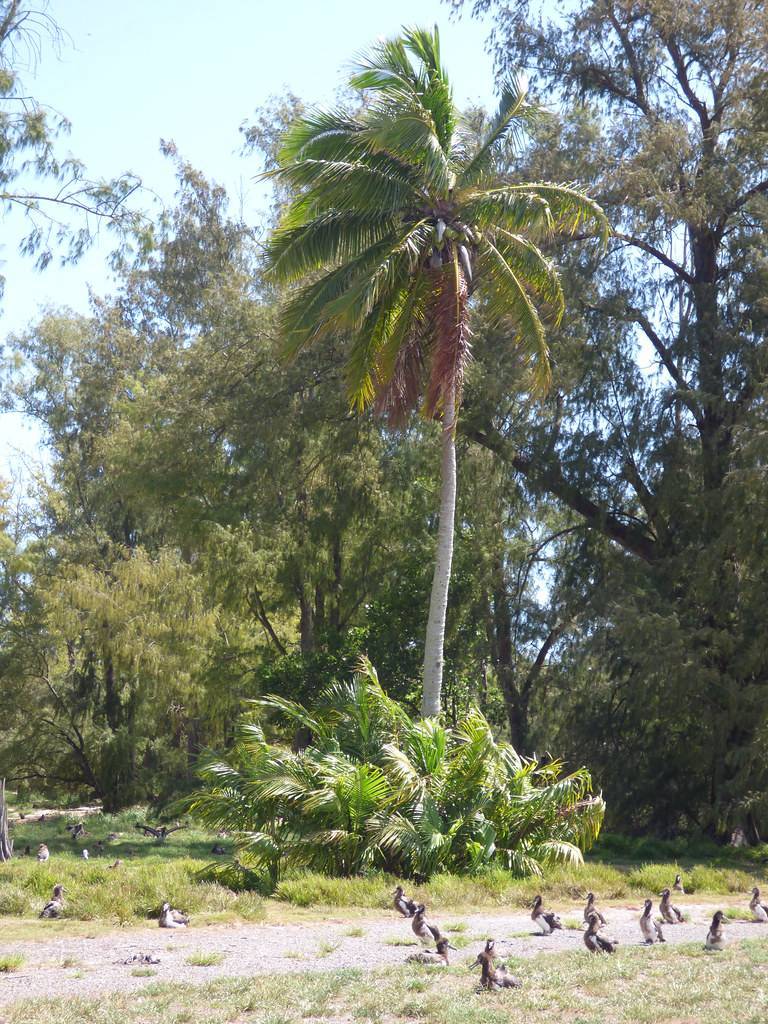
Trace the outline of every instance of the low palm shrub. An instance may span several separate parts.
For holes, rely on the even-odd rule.
[[[520,757],[511,745],[496,741],[486,718],[477,710],[471,710],[452,729],[433,719],[412,721],[402,707],[386,695],[370,662],[363,661],[351,681],[329,686],[312,710],[279,696],[255,701],[311,735],[312,743],[299,753],[268,742],[251,714],[241,725],[239,740],[228,761],[211,761],[201,769],[203,786],[191,799],[187,808],[207,825],[236,835],[236,871],[266,872],[274,889],[287,868],[300,868],[340,877],[364,874],[377,869],[404,877],[428,879],[441,872],[472,873],[496,864],[518,875],[540,874],[546,866],[582,863],[582,852],[597,839],[604,813],[603,799],[592,794],[590,774],[584,767],[565,775],[561,761],[541,762]]]

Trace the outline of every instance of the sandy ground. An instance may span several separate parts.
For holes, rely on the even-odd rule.
[[[41,939],[8,943],[0,939],[0,955],[19,952],[26,960],[18,973],[0,973],[0,1005],[37,997],[104,995],[114,991],[137,991],[149,983],[166,982],[200,984],[213,978],[312,970],[327,971],[345,967],[377,968],[402,964],[413,949],[392,942],[414,940],[409,921],[383,911],[381,915],[346,921],[336,915],[320,922],[297,924],[250,924],[207,927],[167,930],[157,928],[128,929],[90,937],[45,937],[46,922],[40,922]],[[585,952],[580,931],[565,929],[547,937],[534,933],[531,919],[523,912],[484,912],[479,914],[435,915],[434,920],[444,928],[461,920],[467,928],[457,933],[470,941],[466,947],[451,955],[456,963],[468,962],[480,949],[485,936],[494,936],[501,956],[530,957],[549,952],[577,949]],[[638,923],[640,902],[602,908],[608,923],[604,932],[624,945],[638,945],[641,939]],[[668,944],[704,941],[714,906],[686,903],[683,908],[688,922],[664,928]],[[160,959],[152,978],[134,977],[123,961],[137,954],[150,954]],[[768,937],[768,925],[731,921],[726,928],[729,939]],[[223,962],[209,967],[190,966],[185,959],[196,952],[221,954]],[[581,918],[581,907],[558,908],[561,917]],[[349,935],[352,929],[363,929],[364,935]],[[525,977],[524,967],[516,973]]]

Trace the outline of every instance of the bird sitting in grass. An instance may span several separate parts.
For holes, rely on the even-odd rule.
[[[431,966],[448,966],[449,962],[448,954],[448,950],[456,950],[445,937],[437,941],[435,950],[424,950],[411,954],[406,957],[406,963],[416,963]]]
[[[660,894],[661,898],[659,909],[663,919],[666,923],[671,924],[682,923],[684,919],[680,910],[671,903],[670,897],[671,893],[669,888],[665,888]]]
[[[188,916],[171,907],[170,903],[165,902],[162,907],[161,914],[159,920],[159,927],[164,928],[180,928],[187,927],[190,921]]]
[[[120,858],[116,859],[114,863],[108,866],[108,869],[117,869],[121,867],[123,863],[123,862]]]
[[[605,925],[606,921],[603,915],[597,908],[595,904],[595,898],[594,893],[590,892],[587,895],[587,900],[583,915],[584,921],[588,923],[590,915],[593,913],[597,914],[600,921],[601,926]]]
[[[666,941],[663,936],[661,925],[653,919],[652,915],[653,907],[653,903],[651,899],[646,899],[643,913],[640,919],[640,927],[644,940],[645,944],[652,944],[657,941],[662,942]]]
[[[768,906],[761,903],[760,891],[758,887],[752,888],[752,897],[750,901],[749,906],[755,920],[761,923],[768,921]]]
[[[53,919],[58,918],[62,915],[64,904],[64,894],[65,890],[63,884],[56,884],[53,889],[52,898],[43,908],[39,916],[40,918]]]
[[[485,948],[477,957],[474,963],[470,965],[470,969],[481,964],[481,986],[487,990],[500,990],[506,988],[522,988],[522,982],[517,978],[509,974],[505,965],[500,965],[497,969],[494,965],[495,957],[495,943],[493,939],[488,939]]]
[[[724,949],[725,945],[725,938],[723,930],[723,926],[725,923],[725,917],[723,912],[719,910],[714,915],[707,935],[704,949],[709,950],[720,951]]]
[[[424,943],[431,945],[440,941],[443,937],[438,926],[430,924],[424,918],[426,908],[424,904],[418,904],[412,922],[412,929],[415,935]]]
[[[40,843],[37,852],[37,860],[42,863],[47,862],[50,856],[50,852],[46,844]]]
[[[598,914],[594,912],[589,916],[588,923],[588,927],[584,934],[583,939],[585,945],[590,952],[601,953],[614,953],[618,944],[616,940],[604,938],[598,934],[600,926],[600,920]]]
[[[558,929],[562,930],[562,924],[559,917],[555,913],[545,911],[543,907],[543,901],[541,895],[536,895],[534,902],[531,917],[534,922],[540,929],[543,935],[548,935]]]
[[[88,861],[89,857],[89,853],[87,849],[88,848],[83,848],[81,852],[81,858],[86,861]]]
[[[417,910],[417,904],[411,899],[406,896],[402,886],[398,885],[393,893],[393,905],[395,910],[405,917],[410,918],[414,916]]]

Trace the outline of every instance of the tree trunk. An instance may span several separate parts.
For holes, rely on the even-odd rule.
[[[455,445],[456,399],[455,389],[451,388],[446,397],[444,420],[442,430],[441,491],[436,555],[426,634],[423,673],[422,717],[434,717],[440,714],[444,653],[444,641],[448,594],[452,563],[456,494],[456,454]]]
[[[9,836],[7,810],[5,790],[5,778],[0,779],[0,862],[5,862],[11,859],[13,850],[13,843]]]

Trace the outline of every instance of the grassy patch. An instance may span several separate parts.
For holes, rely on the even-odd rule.
[[[19,954],[7,954],[0,957],[0,973],[9,973],[14,972],[20,969],[24,962],[24,957]]]
[[[325,957],[336,951],[339,946],[339,942],[329,942],[325,941],[320,943],[316,951],[315,956],[319,958]]]
[[[343,931],[344,936],[354,938],[360,938],[365,937],[366,933],[365,929],[358,927],[352,927],[347,929]]]
[[[563,927],[570,930],[582,930],[583,926],[583,920],[575,917],[564,917],[562,920]]]
[[[136,967],[131,970],[131,976],[136,977],[152,977],[156,975],[157,971],[148,967]]]
[[[726,908],[724,911],[725,917],[730,920],[739,921],[750,921],[754,920],[753,914],[749,908]]]
[[[216,952],[196,951],[185,957],[185,963],[191,966],[205,967],[218,965],[222,963],[224,959],[224,955]]]
[[[35,817],[21,822],[12,829],[17,857],[0,866],[0,917],[34,918],[49,898],[54,884],[63,883],[67,892],[66,915],[68,921],[108,921],[121,925],[157,917],[165,899],[195,915],[230,915],[233,919],[260,920],[265,916],[264,900],[254,892],[238,892],[203,877],[204,869],[212,862],[211,847],[218,839],[191,827],[174,834],[163,844],[143,837],[134,825],[147,819],[142,811],[117,815],[95,815],[85,820],[88,836],[74,843],[66,830],[67,816],[40,822]],[[51,853],[50,860],[40,865],[34,856],[39,843],[46,843]],[[85,862],[80,855],[83,847],[89,848],[92,857]],[[95,844],[101,838],[106,851],[99,856]],[[30,847],[30,856],[22,855],[26,846]]]
[[[370,974],[359,970],[302,973],[300,984],[286,983],[288,976],[270,975],[235,979],[221,978],[200,986],[153,983],[136,992],[111,994],[109,999],[31,1000],[3,1010],[7,1024],[93,1024],[162,1024],[199,1020],[212,1024],[244,1023],[249,1020],[285,1024],[349,1021],[379,1023],[408,1019],[423,1024],[547,1024],[554,1016],[568,1024],[686,1024],[713,1019],[725,1024],[763,1024],[766,1017],[765,975],[768,968],[768,942],[752,940],[734,944],[716,956],[705,954],[698,942],[681,947],[625,948],[612,957],[595,957],[581,950],[510,962],[510,969],[523,979],[524,989],[490,993],[477,992],[477,976],[469,973],[465,962],[434,973],[407,966]]]

